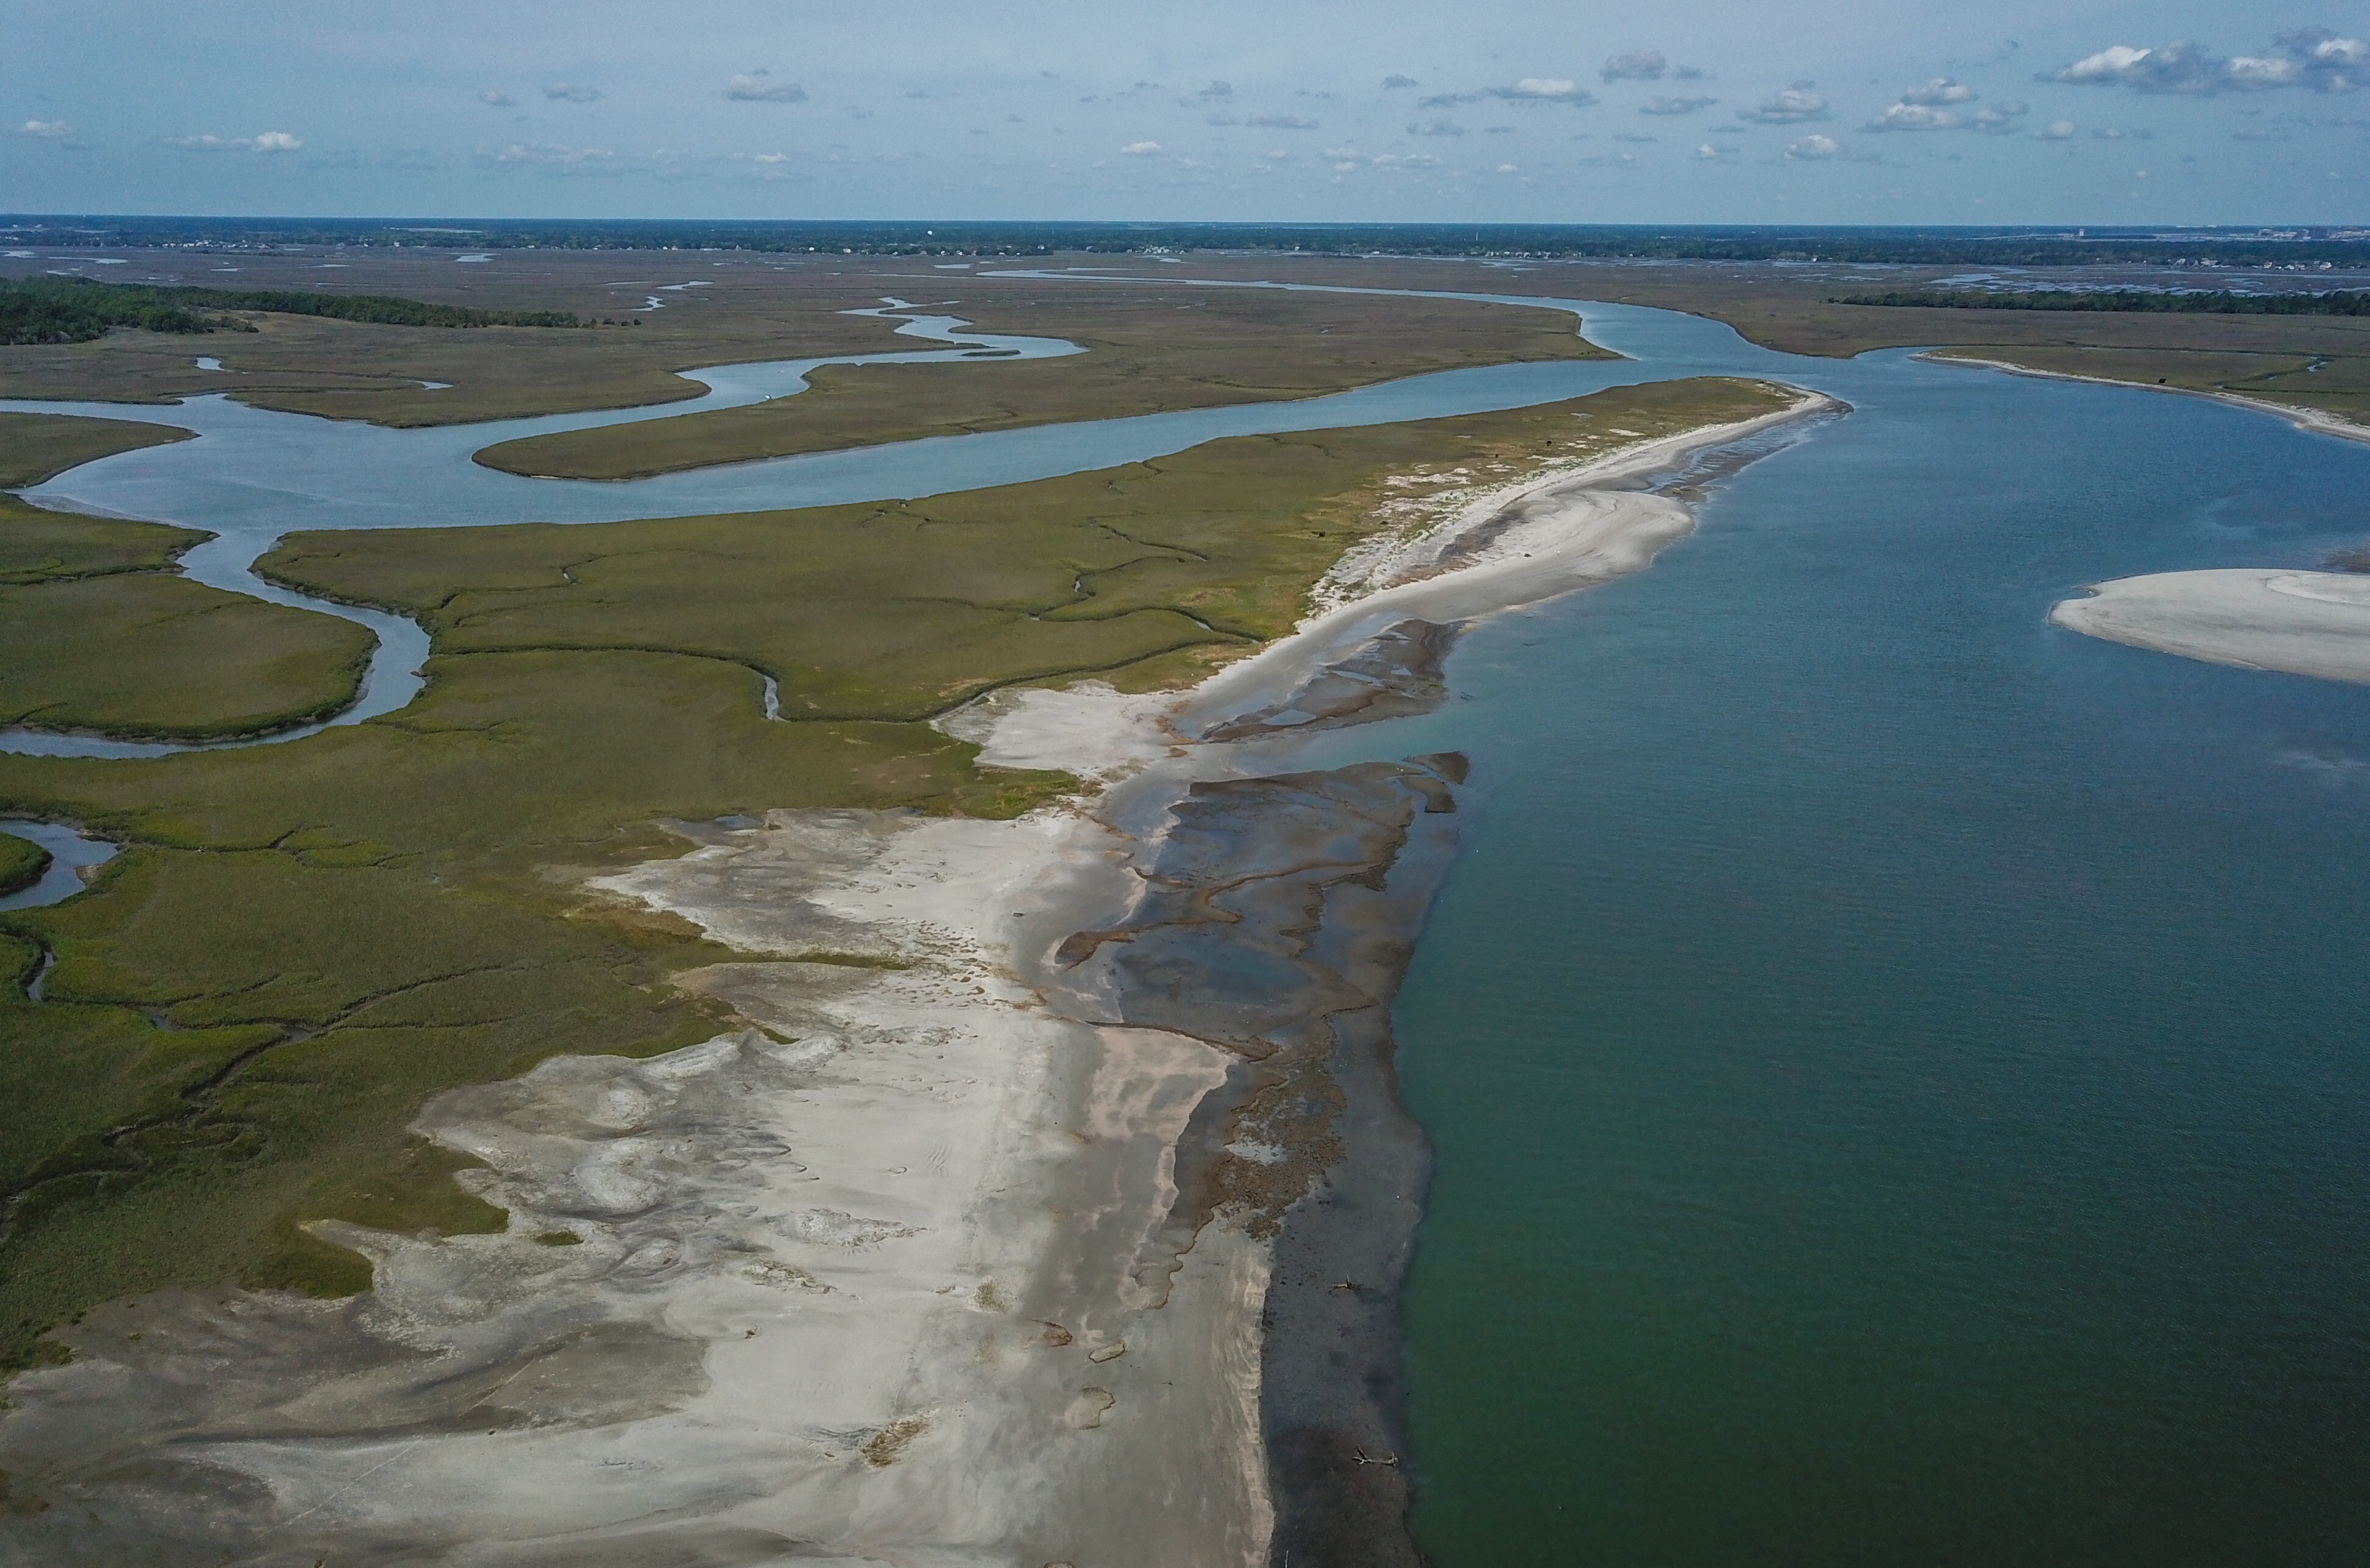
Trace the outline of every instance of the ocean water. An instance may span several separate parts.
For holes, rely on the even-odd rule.
[[[1441,1568],[1523,1564],[2361,1563],[2370,1547],[2370,689],[2213,667],[2090,640],[2045,624],[2048,605],[2100,578],[2198,566],[2303,564],[2370,536],[2370,448],[2302,435],[2269,418],[2192,400],[1893,362],[1850,376],[1858,412],[1723,484],[1700,510],[1700,530],[1636,578],[1480,626],[1455,655],[1447,709],[1338,746],[1340,752],[1465,749],[1478,772],[1464,851],[1433,912],[1397,1011],[1404,1092],[1439,1161],[1407,1303],[1417,1537]]]

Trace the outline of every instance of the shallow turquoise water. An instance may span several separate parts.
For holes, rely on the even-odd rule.
[[[1400,749],[1459,745],[1478,759],[1480,801],[1399,1004],[1402,1078],[1440,1162],[1408,1301],[1418,1535],[1439,1564],[2362,1562],[2370,1517],[2370,690],[2211,667],[2092,641],[2046,625],[2045,609],[2088,579],[2180,567],[2309,564],[2370,532],[2370,452],[2193,400],[1971,374],[1870,371],[1853,417],[1743,473],[1703,508],[1701,531],[1637,578],[1479,629],[1452,665],[1460,702],[1391,736]]]

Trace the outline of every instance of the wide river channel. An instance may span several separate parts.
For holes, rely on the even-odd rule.
[[[2110,576],[2215,566],[2308,566],[2370,535],[2370,450],[2195,399],[1925,364],[1895,351],[1843,362],[1775,355],[1696,317],[1577,303],[1591,338],[1631,359],[1453,372],[1318,400],[946,439],[606,486],[526,481],[469,464],[467,452],[523,427],[397,432],[258,412],[215,399],[158,409],[0,403],[181,423],[206,437],[72,470],[37,496],[218,531],[216,581],[286,528],[616,519],[922,495],[1143,459],[1221,435],[1412,418],[1560,398],[1616,383],[1710,372],[1770,376],[1837,395],[1855,411],[1715,486],[1692,536],[1637,577],[1480,626],[1458,647],[1442,711],[1311,741],[1319,763],[1459,748],[1478,763],[1464,844],[1398,1008],[1405,1093],[1439,1154],[1407,1308],[1418,1537],[1443,1568],[1528,1564],[2359,1563],[2370,1528],[2370,689],[2207,666],[2089,640],[2045,624],[2049,605]]]

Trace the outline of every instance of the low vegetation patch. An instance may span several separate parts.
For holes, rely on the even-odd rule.
[[[1864,306],[2141,314],[2272,315],[2370,315],[2370,290],[2254,293],[2223,291],[2053,290],[2005,291],[1950,289],[1907,291],[1837,297],[1829,303]]]
[[[335,294],[289,290],[233,291],[198,287],[106,283],[86,279],[0,280],[0,345],[68,344],[94,339],[119,326],[177,335],[255,330],[232,312],[263,312],[397,326],[462,328],[494,326],[580,327],[598,325],[592,319],[564,312],[486,310],[381,295]]]
[[[192,431],[167,425],[47,414],[0,413],[0,490],[35,486],[75,466],[120,452],[194,439]],[[177,530],[188,533],[191,543],[204,535]]]
[[[327,716],[351,704],[375,643],[368,630],[338,617],[267,603],[170,576],[171,562],[205,534],[170,526],[44,510],[0,497],[0,724],[99,733],[137,739],[210,739],[259,732]]]
[[[0,830],[0,898],[35,885],[46,871],[52,858],[49,851],[29,840]]]
[[[366,628],[337,617],[264,602],[167,575],[121,573],[0,588],[0,723],[143,739],[202,740],[259,733],[328,717],[353,703],[376,641]]]

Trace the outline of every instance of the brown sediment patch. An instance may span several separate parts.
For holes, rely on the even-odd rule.
[[[1145,891],[1126,921],[1070,946],[1070,982],[1130,1024],[1187,1033],[1236,1057],[1225,1082],[1198,1104],[1175,1150],[1176,1201],[1139,1267],[1139,1281],[1154,1295],[1214,1220],[1269,1242],[1274,1260],[1262,1322],[1261,1415],[1276,1520],[1271,1560],[1367,1566],[1417,1562],[1405,1525],[1409,1484],[1391,1457],[1403,1448],[1397,1299],[1430,1164],[1421,1133],[1398,1104],[1388,1012],[1425,910],[1454,852],[1452,786],[1466,779],[1466,759],[1451,754],[1324,772],[1196,783],[1170,808],[1168,824],[1140,865]]]
[[[1446,698],[1442,667],[1460,628],[1412,617],[1385,629],[1346,658],[1319,669],[1284,699],[1211,727],[1200,738],[1212,741],[1232,741],[1293,730],[1318,729],[1430,712]]]
[[[903,1418],[880,1429],[863,1444],[860,1450],[867,1463],[875,1468],[887,1468],[903,1458],[907,1448],[929,1427],[928,1417],[919,1415]]]

